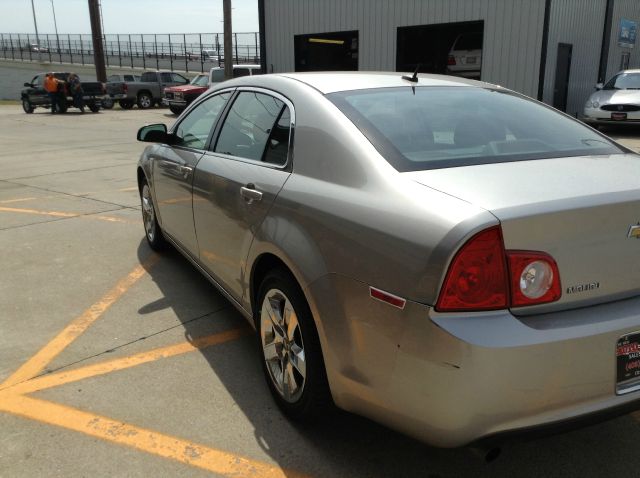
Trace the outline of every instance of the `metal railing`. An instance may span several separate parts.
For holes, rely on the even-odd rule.
[[[122,34],[104,35],[103,42],[107,67],[165,69],[203,72],[214,66],[221,66],[224,56],[223,33],[199,33],[197,34]],[[27,61],[40,61],[79,64],[93,64],[93,44],[91,34],[40,34],[37,39],[35,34],[0,33],[0,58]],[[260,63],[259,32],[233,33],[233,54],[234,64],[247,63]]]

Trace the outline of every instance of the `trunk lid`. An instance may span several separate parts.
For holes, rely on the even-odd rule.
[[[543,251],[552,255],[557,262],[561,278],[562,298],[554,303],[515,309],[514,313],[525,314],[585,306],[640,294],[640,226],[640,199],[640,156],[629,154],[619,155],[574,157],[491,164],[403,173],[424,185],[462,199],[489,211],[501,221],[506,249]]]

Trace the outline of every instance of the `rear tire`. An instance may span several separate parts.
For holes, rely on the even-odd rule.
[[[281,269],[275,269],[266,276],[259,288],[255,314],[261,360],[266,380],[274,400],[284,414],[297,422],[312,422],[326,415],[333,405],[318,335],[312,315],[303,293],[291,274]]]
[[[141,109],[147,109],[152,107],[153,105],[153,100],[149,93],[143,92],[138,94],[137,101],[137,106]]]
[[[100,108],[97,104],[93,103],[91,103],[87,105],[91,112],[95,113],[99,112]]]
[[[120,100],[119,102],[119,106],[123,109],[128,110],[133,108],[134,104],[133,100]]]
[[[114,105],[114,102],[112,98],[107,98],[102,100],[101,105],[103,109],[112,109]]]
[[[145,230],[145,235],[150,248],[156,251],[161,251],[166,249],[168,244],[163,234],[160,226],[158,222],[154,204],[150,189],[146,180],[143,181],[140,193],[142,211],[143,223]]]
[[[22,103],[23,111],[24,109],[25,113],[30,114],[34,112],[34,107],[31,103],[27,98],[23,98]]]

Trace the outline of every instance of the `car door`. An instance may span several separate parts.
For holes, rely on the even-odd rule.
[[[271,205],[290,174],[292,128],[294,123],[294,110],[290,102],[274,92],[247,88],[238,91],[227,111],[225,119],[218,127],[217,140],[203,156],[196,168],[193,187],[194,203],[194,219],[199,248],[201,265],[235,298],[240,300],[246,290],[246,280],[243,276],[244,265],[255,231],[265,217]]]
[[[200,103],[175,125],[171,131],[173,140],[171,145],[163,144],[157,146],[152,156],[154,189],[157,208],[163,230],[186,251],[197,257],[198,249],[193,221],[192,194],[193,170],[203,154],[218,117],[231,96],[229,91],[208,98]]]
[[[44,88],[44,73],[36,76],[32,79],[31,83],[33,87],[29,89],[27,93],[30,101],[33,105],[40,105],[49,103],[49,98],[48,94]]]

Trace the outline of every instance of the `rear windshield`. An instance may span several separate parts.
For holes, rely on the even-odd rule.
[[[384,157],[399,171],[410,171],[569,156],[613,154],[624,152],[603,136],[578,122],[538,103],[506,91],[473,87],[399,87],[339,92],[326,95],[364,134]]]
[[[640,73],[622,73],[612,78],[604,87],[605,90],[614,89],[629,89],[640,90]]]

